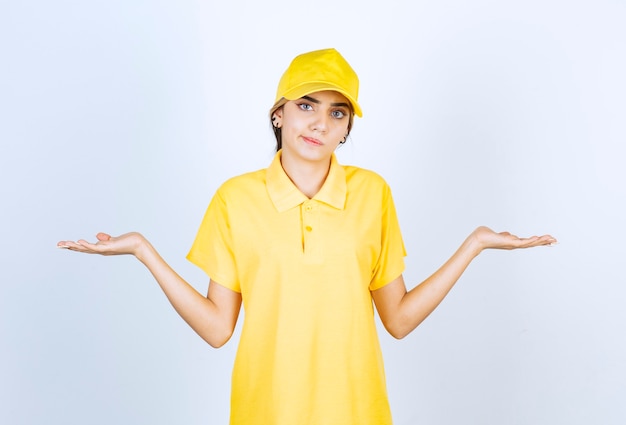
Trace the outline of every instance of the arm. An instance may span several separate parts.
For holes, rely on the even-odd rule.
[[[407,292],[403,277],[400,276],[380,289],[371,292],[379,315],[383,324],[390,334],[396,338],[402,338],[412,331],[436,308],[452,288],[474,258],[480,254],[484,249],[516,249],[555,244],[557,240],[548,235],[528,238],[519,238],[507,232],[496,233],[485,227],[479,227],[467,238],[453,255],[434,273],[419,285]]]
[[[76,242],[64,241],[57,243],[58,247],[80,252],[107,255],[115,255],[128,254],[133,255],[146,266],[155,278],[174,308],[196,333],[212,346],[216,348],[222,346],[232,335],[238,316],[241,304],[241,295],[216,283],[211,279],[206,298],[198,292],[175,272],[162,258],[150,243],[140,233],[130,233],[117,237],[113,237],[103,233],[99,233],[95,244],[82,240]]]

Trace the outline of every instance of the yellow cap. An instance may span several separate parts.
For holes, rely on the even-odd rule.
[[[276,102],[283,98],[290,100],[295,100],[312,93],[320,91],[329,90],[341,93],[350,101],[357,116],[362,117],[362,111],[357,101],[359,85],[358,76],[345,59],[335,49],[331,48],[304,53],[295,57],[281,78],[277,89]]]

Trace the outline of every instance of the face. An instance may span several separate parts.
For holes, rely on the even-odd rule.
[[[281,127],[282,137],[282,153],[283,159],[294,159],[315,162],[327,162],[337,147],[346,137],[350,120],[351,111],[349,102],[346,97],[336,91],[320,91],[303,97],[297,100],[289,101],[280,109],[274,113]]]

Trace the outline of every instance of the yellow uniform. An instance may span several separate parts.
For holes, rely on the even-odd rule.
[[[218,189],[208,208],[188,257],[218,283],[243,295],[244,321],[232,377],[231,425],[380,425],[391,424],[381,352],[375,326],[373,306],[370,292],[389,283],[403,272],[405,251],[390,190],[384,180],[375,173],[355,167],[339,165],[333,154],[329,174],[321,190],[311,200],[297,189],[282,169],[278,152],[269,168],[231,178]]]

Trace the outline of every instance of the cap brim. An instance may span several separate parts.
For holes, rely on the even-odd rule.
[[[354,110],[355,115],[362,118],[362,111],[360,106],[356,100],[340,87],[330,84],[327,82],[309,82],[291,89],[282,96],[289,100],[294,100],[302,98],[302,97],[316,92],[329,90],[338,92],[345,96],[350,102]]]

